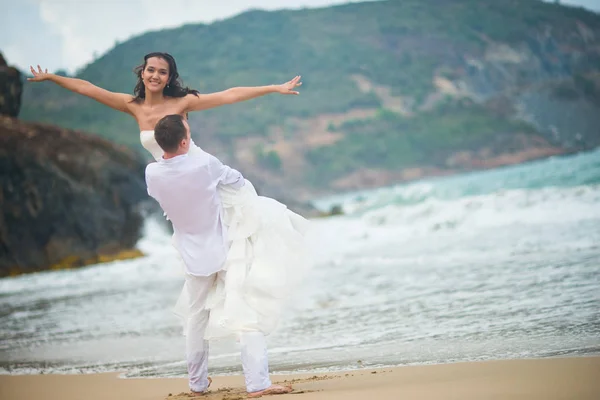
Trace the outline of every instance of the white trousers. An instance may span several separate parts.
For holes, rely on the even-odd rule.
[[[205,308],[208,294],[216,279],[224,279],[225,271],[207,277],[197,276],[186,274],[186,284],[189,296],[189,311],[186,336],[186,355],[190,390],[197,392],[202,392],[208,389],[208,364],[209,342],[203,338],[208,324],[210,310]],[[263,332],[256,331],[240,333],[241,355],[242,365],[245,378],[247,392],[254,392],[266,389],[271,385],[268,368],[268,358],[265,338]]]

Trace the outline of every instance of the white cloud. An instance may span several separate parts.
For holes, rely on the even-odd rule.
[[[561,0],[560,2],[561,4],[578,6],[585,7],[592,10],[596,11],[600,11],[600,0]],[[547,0],[550,1],[554,1],[552,0]]]
[[[72,72],[92,61],[95,55],[99,56],[112,48],[117,40],[122,42],[134,36],[148,31],[179,26],[186,23],[202,22],[206,23],[238,14],[250,8],[260,8],[269,10],[285,8],[317,7],[349,2],[342,0],[127,0],[18,0],[15,4],[10,0],[0,0],[0,9],[9,11],[0,15],[0,46],[8,61],[25,70],[29,64],[39,63],[51,70],[65,68]],[[600,0],[562,0],[562,4],[570,4],[583,6],[600,11]]]
[[[275,9],[325,6],[337,3],[348,2],[341,0],[256,0],[252,1],[240,0],[206,0],[202,1],[182,0],[129,0],[117,2],[106,0],[37,0],[43,20],[51,30],[59,34],[63,45],[60,66],[72,71],[92,61],[95,55],[100,55],[112,48],[117,40],[124,41],[133,36],[147,31],[179,26],[186,23],[202,22],[206,23],[232,16],[251,8]],[[52,70],[58,66],[51,66]]]
[[[50,31],[41,18],[38,5],[32,1],[24,0],[6,5],[4,0],[0,0],[0,9],[4,12],[0,12],[0,50],[9,64],[18,66],[21,70],[27,70],[29,65],[35,63],[40,59],[53,61],[53,65],[58,66],[62,51],[62,41],[60,36]]]

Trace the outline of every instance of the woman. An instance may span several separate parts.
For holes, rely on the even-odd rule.
[[[289,210],[282,203],[258,195],[250,182],[239,190],[224,187],[219,189],[224,211],[224,221],[228,228],[228,236],[232,243],[225,267],[227,271],[227,282],[219,282],[209,297],[210,320],[205,339],[216,338],[247,330],[259,330],[268,335],[274,329],[281,311],[282,302],[307,265],[304,256],[303,238],[306,227],[306,220]],[[157,122],[166,115],[177,114],[184,116],[191,111],[197,111],[240,102],[272,93],[291,95],[299,94],[294,89],[302,84],[299,75],[284,84],[255,87],[237,87],[210,94],[201,94],[197,91],[182,86],[174,58],[166,53],[155,52],[145,55],[143,64],[134,69],[139,79],[132,95],[107,91],[84,80],[49,74],[38,65],[37,71],[30,66],[33,77],[28,81],[37,82],[48,80],[76,93],[82,94],[114,109],[130,114],[139,123],[141,144],[157,159],[162,158],[162,151],[155,140],[153,131]],[[185,327],[187,309],[187,291],[184,287],[176,307],[176,313],[183,317]],[[190,150],[190,155],[202,151],[192,142]]]
[[[141,131],[153,130],[158,120],[167,115],[174,114],[184,115],[188,112],[208,109],[248,100],[272,93],[291,95],[300,94],[294,89],[302,84],[299,75],[282,85],[274,85],[254,87],[235,87],[224,91],[207,94],[201,94],[195,90],[182,87],[174,58],[166,53],[155,52],[145,55],[144,63],[135,69],[138,81],[134,89],[134,96],[128,94],[111,92],[96,86],[84,80],[60,76],[43,71],[39,64],[37,72],[31,65],[30,67],[33,77],[27,79],[32,82],[51,81],[71,91],[91,98],[114,109],[131,115],[137,122]]]

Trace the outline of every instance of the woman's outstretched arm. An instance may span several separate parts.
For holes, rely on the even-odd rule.
[[[46,81],[50,81],[73,92],[89,97],[103,104],[116,110],[131,114],[128,105],[132,100],[133,96],[127,94],[111,92],[94,85],[87,81],[74,78],[65,77],[49,73],[38,65],[37,72],[33,67],[29,67],[34,77],[28,79],[28,81],[37,82]]]
[[[240,102],[263,96],[268,94],[275,93],[297,95],[300,93],[293,89],[302,85],[301,76],[296,76],[295,78],[281,85],[274,85],[254,87],[237,87],[214,93],[195,95],[189,94],[185,97],[186,105],[186,111],[197,111]]]

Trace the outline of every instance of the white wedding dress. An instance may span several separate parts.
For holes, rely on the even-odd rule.
[[[252,184],[246,179],[246,184],[238,190],[225,186],[217,188],[222,202],[225,224],[228,228],[228,237],[231,245],[225,265],[225,279],[217,279],[208,297],[207,306],[211,311],[205,339],[215,339],[247,331],[259,331],[267,335],[276,327],[286,299],[292,290],[297,285],[309,266],[309,262],[303,240],[308,227],[308,221],[290,210],[284,205],[268,197],[258,196]],[[142,131],[140,137],[143,147],[150,152],[156,160],[162,158],[163,152],[155,140],[153,131]],[[188,295],[185,284],[175,308],[175,313],[182,318],[185,334],[186,330],[188,303]],[[190,156],[203,151],[192,142],[189,151]]]

